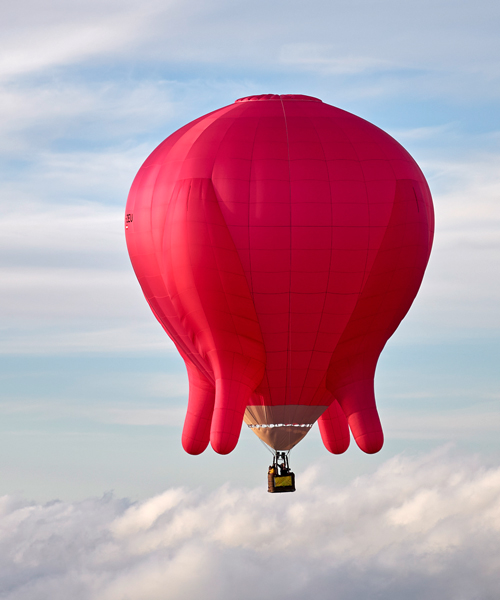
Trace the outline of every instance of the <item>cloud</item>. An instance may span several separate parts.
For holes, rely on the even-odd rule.
[[[390,134],[406,147],[407,142],[424,141],[431,141],[434,145],[438,139],[448,139],[451,133],[453,136],[455,124],[444,124],[438,126],[416,127],[418,128],[409,129],[391,130]]]
[[[124,401],[120,407],[109,406],[109,401],[105,406],[93,403],[96,398],[84,403],[75,403],[74,398],[66,398],[66,402],[31,400],[25,398],[8,401],[0,403],[4,417],[23,415],[26,423],[29,418],[31,423],[35,423],[39,425],[41,421],[52,421],[64,419],[70,419],[80,424],[85,422],[121,425],[142,427],[146,426],[163,427],[182,427],[186,410],[186,406],[149,407],[143,398],[149,394],[147,388],[140,389],[135,380],[134,388],[138,390],[137,396],[141,398],[141,405],[130,408]],[[171,399],[171,391],[167,385],[164,393],[165,398]]]
[[[285,64],[300,68],[316,70],[326,74],[347,74],[360,73],[365,71],[384,70],[391,68],[395,68],[395,64],[368,56],[336,56],[331,45],[326,44],[304,43],[296,43],[292,44],[285,44],[280,51],[279,60]]]
[[[228,484],[212,493],[176,488],[135,504],[109,495],[76,503],[54,502],[42,505],[7,496],[0,501],[0,554],[1,594],[8,600],[32,600],[74,598],[82,600],[170,600],[200,596],[209,600],[265,598],[271,589],[274,598],[292,600],[307,597],[322,599],[351,600],[365,596],[398,600],[402,597],[452,600],[495,599],[500,581],[500,468],[485,468],[474,459],[454,456],[449,449],[417,458],[396,457],[383,464],[378,471],[341,486],[326,482],[319,465],[298,476],[298,491],[292,495],[270,496],[263,486],[258,489],[233,489]]]
[[[45,203],[25,202],[18,203],[4,213],[2,219],[5,230],[0,242],[0,248],[4,257],[9,254],[9,261],[4,262],[12,264],[13,254],[24,251],[25,267],[35,262],[40,253],[64,255],[68,253],[89,254],[99,254],[104,261],[111,253],[114,259],[120,250],[125,250],[125,244],[123,224],[124,210],[122,206],[115,208],[91,201],[84,203],[72,204],[68,203],[57,205]],[[92,179],[91,168],[88,175]]]
[[[127,158],[134,152],[145,152],[145,148],[137,147],[137,138],[146,134],[154,138],[156,128],[163,128],[178,113],[180,100],[175,101],[174,97],[179,85],[174,81],[156,78],[151,80],[110,78],[104,81],[88,78],[83,82],[77,77],[75,82],[69,75],[65,80],[44,79],[36,81],[0,84],[0,105],[4,118],[0,124],[0,153],[11,159],[15,158],[32,163],[36,161],[41,170],[65,167],[74,152],[74,158],[91,159],[91,152],[98,158],[106,160],[106,155],[116,160],[118,152]],[[63,138],[66,143],[61,152],[60,142]],[[131,139],[135,148],[131,147]]]
[[[42,8],[35,2],[28,0],[21,0],[18,4],[9,6],[5,13],[0,28],[2,41],[0,45],[3,57],[0,61],[0,77],[6,78],[64,65],[79,63],[99,56],[112,55],[122,49],[135,43],[156,13],[173,3],[162,3],[147,1],[139,3],[131,1],[119,2],[108,0],[99,3],[94,0],[88,2],[76,1],[69,5],[59,0],[47,1]]]
[[[146,426],[158,426],[179,427],[183,425],[186,410],[184,406],[181,407],[155,408],[124,408],[108,409],[100,411],[99,420],[106,423],[113,423],[123,425]],[[165,389],[165,397],[169,397],[170,390],[168,386]]]
[[[115,315],[119,317],[130,314],[132,307],[126,305],[131,301],[124,300],[120,301],[120,297],[131,298],[130,285],[126,278],[120,272],[103,269],[75,269],[49,268],[25,269],[17,268],[0,271],[0,276],[9,282],[2,299],[4,314],[21,320],[31,313],[31,317],[40,322],[44,317],[63,319],[70,317],[84,319],[90,316],[102,315],[105,310],[110,316]]]
[[[93,354],[114,353],[119,355],[124,353],[141,354],[162,354],[176,352],[174,345],[152,315],[148,314],[144,299],[141,304],[137,303],[138,315],[134,315],[121,326],[111,327],[112,315],[107,315],[100,319],[86,319],[84,322],[81,316],[69,322],[61,318],[49,320],[45,327],[40,327],[35,317],[28,320],[27,316],[19,322],[1,327],[0,355],[43,355],[62,356],[80,354]]]
[[[500,430],[500,415],[498,411],[498,397],[494,402],[486,403],[480,403],[480,397],[485,394],[477,391],[474,395],[475,405],[464,408],[448,408],[448,410],[432,410],[432,416],[429,417],[430,410],[404,408],[396,409],[392,408],[384,418],[384,427],[387,439],[416,440],[475,440],[480,439],[484,442],[495,442],[498,438],[498,434]]]
[[[133,31],[130,23],[113,23],[114,27],[109,28],[109,22],[103,21],[97,23],[59,23],[47,25],[43,29],[38,27],[31,27],[23,28],[22,35],[3,44],[4,50],[9,51],[3,53],[4,58],[0,62],[0,76],[7,77],[58,65],[62,65],[82,60],[115,49],[117,45],[122,46]]]
[[[47,204],[27,200],[11,205],[3,215],[4,234],[0,241],[0,307],[3,317],[0,344],[0,354],[73,354],[79,352],[130,352],[173,351],[173,345],[149,311],[128,259],[123,228],[124,206],[115,208],[95,202]],[[92,181],[91,169],[88,176]],[[99,179],[99,170],[95,177]]]

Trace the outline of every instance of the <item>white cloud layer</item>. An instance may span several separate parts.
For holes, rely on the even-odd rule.
[[[260,489],[234,489],[227,485],[206,496],[200,490],[172,489],[147,500],[132,504],[109,495],[76,503],[56,502],[41,505],[10,497],[0,499],[0,595],[7,600],[136,600],[169,600],[201,597],[208,600],[272,598],[287,600],[311,597],[321,600],[352,600],[362,598],[453,600],[496,600],[500,583],[500,468],[484,468],[473,459],[456,458],[449,452],[441,451],[419,458],[394,457],[373,474],[358,478],[344,487],[328,484],[317,467],[298,475],[298,490],[295,494],[270,496],[263,485]]]

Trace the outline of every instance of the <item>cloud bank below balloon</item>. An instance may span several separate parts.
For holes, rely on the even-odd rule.
[[[52,502],[40,506],[12,497],[1,498],[0,513],[1,595],[7,600],[41,599],[118,600],[129,598],[164,600],[201,597],[211,600],[264,598],[270,589],[277,600],[304,598],[349,600],[361,597],[452,599],[494,598],[500,584],[500,468],[486,468],[473,459],[453,459],[448,451],[443,450],[418,458],[396,457],[383,464],[375,474],[358,478],[345,486],[323,485],[320,471],[316,467],[301,475],[297,494],[275,498],[261,489],[236,490],[226,485],[207,496],[199,490],[172,489],[137,504],[108,495],[76,503]]]

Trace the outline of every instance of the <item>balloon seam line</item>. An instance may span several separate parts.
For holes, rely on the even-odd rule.
[[[291,292],[292,286],[292,209],[291,186],[291,169],[290,152],[288,127],[285,108],[281,95],[280,98],[283,114],[287,143],[288,164],[289,184],[289,215],[290,219],[289,230],[289,242],[290,246],[289,259],[289,307],[288,324],[287,357],[287,366],[286,373],[289,374],[288,384],[290,405],[291,404],[292,384],[292,362],[291,358],[292,334]],[[291,432],[289,432],[289,444],[291,440]]]

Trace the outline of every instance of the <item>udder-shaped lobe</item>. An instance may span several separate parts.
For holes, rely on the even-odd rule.
[[[208,443],[208,434],[214,451],[225,454],[233,450],[239,438],[245,410],[251,395],[262,379],[265,371],[265,352],[259,325],[245,275],[236,249],[223,217],[210,179],[186,179],[178,181],[171,198],[166,216],[163,240],[161,272],[169,296],[185,333],[192,342],[213,377],[214,385],[188,360],[186,361],[190,383],[190,394],[183,436],[183,443],[185,450],[196,455],[204,449]]]
[[[375,403],[374,380],[376,365],[381,351],[408,311],[421,283],[431,248],[432,238],[429,225],[429,217],[420,183],[414,180],[398,180],[391,214],[383,240],[352,315],[334,351],[327,373],[326,386],[337,400],[348,421],[350,429],[359,447],[367,453],[375,453],[383,446],[383,434]],[[331,408],[320,420],[320,428],[325,445],[329,449],[330,439],[336,437],[328,419],[332,419]]]

